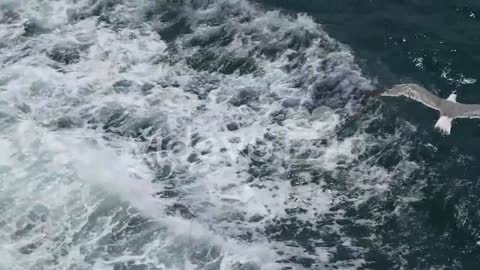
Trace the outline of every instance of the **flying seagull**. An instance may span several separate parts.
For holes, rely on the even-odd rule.
[[[456,118],[480,118],[480,104],[464,104],[456,102],[456,94],[452,93],[447,99],[440,98],[424,88],[416,84],[400,84],[392,86],[393,87],[384,91],[376,93],[381,96],[391,96],[395,97],[400,96],[406,96],[440,112],[440,117],[434,127],[444,134],[449,135],[451,130],[452,120]]]

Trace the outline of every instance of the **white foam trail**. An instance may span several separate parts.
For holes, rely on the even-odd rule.
[[[1,249],[4,265],[16,261],[24,270],[37,266],[46,269],[110,269],[131,263],[163,269],[186,269],[194,266],[227,269],[250,263],[261,269],[276,269],[286,266],[302,269],[292,258],[299,257],[314,260],[313,267],[327,267],[336,250],[334,245],[321,243],[322,239],[311,239],[314,252],[310,252],[294,239],[282,241],[268,231],[280,229],[282,222],[304,224],[333,217],[329,225],[316,230],[337,235],[359,256],[342,265],[361,264],[363,251],[334,223],[344,212],[330,210],[345,198],[319,174],[324,172],[334,175],[342,168],[353,167],[346,176],[353,183],[350,187],[362,201],[388,190],[390,172],[355,162],[366,149],[368,135],[360,133],[339,140],[335,133],[342,123],[342,110],[336,111],[324,106],[309,112],[304,104],[320,102],[311,96],[326,94],[324,99],[332,103],[346,99],[357,89],[370,87],[348,50],[333,40],[307,15],[287,16],[277,12],[266,12],[245,1],[220,1],[195,9],[187,5],[179,10],[185,18],[185,34],[168,41],[168,27],[182,24],[155,18],[172,6],[146,1],[145,5],[133,1],[115,2],[98,17],[93,15],[88,1],[51,1],[47,3],[32,0],[19,3],[13,9],[21,15],[19,19],[0,30],[1,35],[15,41],[1,48],[0,59],[0,150],[7,155],[0,155],[0,208],[4,213],[0,220],[0,241],[7,245]],[[27,20],[36,20],[45,31],[24,39],[22,29]],[[152,6],[157,7],[151,20],[140,21]],[[51,56],[56,47],[70,50],[71,54]],[[160,192],[171,192],[175,195],[160,197]]]

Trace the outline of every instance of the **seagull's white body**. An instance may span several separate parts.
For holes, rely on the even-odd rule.
[[[434,126],[446,135],[450,134],[453,119],[458,118],[480,118],[480,104],[464,104],[456,102],[456,94],[452,93],[447,99],[440,98],[419,85],[413,84],[400,84],[394,86],[379,95],[386,96],[405,96],[414,100],[418,101],[427,106],[440,112],[440,117]]]

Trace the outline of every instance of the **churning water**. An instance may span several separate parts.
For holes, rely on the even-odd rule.
[[[169,269],[249,270],[260,269],[374,269],[399,268],[411,265],[410,249],[427,250],[426,242],[408,242],[423,230],[422,223],[412,223],[416,216],[411,204],[421,201],[426,180],[411,180],[428,172],[411,154],[435,156],[437,146],[416,142],[411,138],[418,128],[404,120],[393,121],[395,112],[382,114],[385,104],[365,99],[365,94],[374,88],[375,81],[362,74],[350,48],[331,38],[318,23],[306,14],[288,13],[245,0],[177,1],[131,0],[2,0],[0,9],[0,269]],[[422,265],[453,265],[426,257]]]

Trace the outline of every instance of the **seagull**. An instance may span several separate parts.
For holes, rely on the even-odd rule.
[[[374,95],[397,97],[400,96],[404,96],[420,102],[426,106],[436,110],[440,112],[440,117],[434,127],[442,133],[446,135],[450,134],[453,119],[458,118],[480,118],[480,104],[464,104],[456,102],[456,95],[454,91],[447,99],[442,99],[421,86],[414,84],[398,84],[384,91],[375,91]]]

